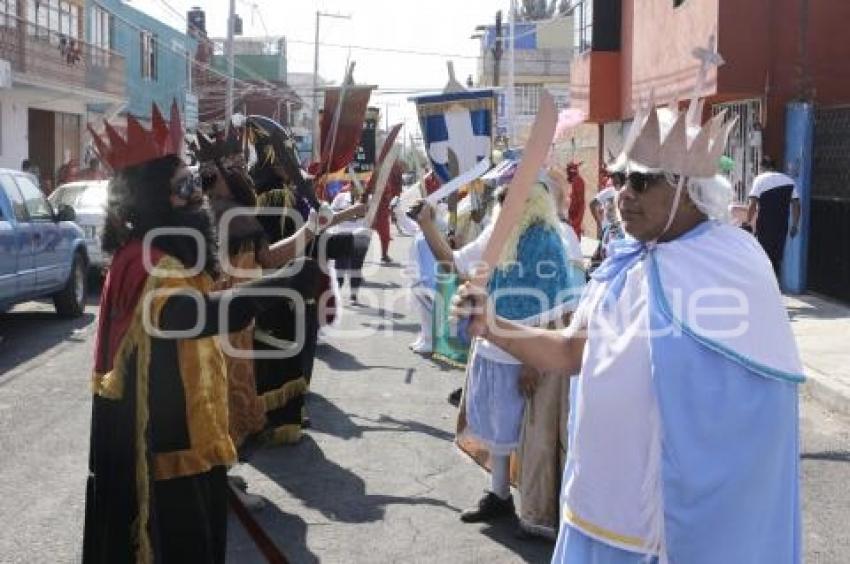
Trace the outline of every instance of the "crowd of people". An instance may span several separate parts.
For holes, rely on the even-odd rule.
[[[466,524],[518,516],[518,535],[556,540],[553,561],[566,563],[713,562],[796,562],[800,561],[797,395],[802,370],[774,274],[779,269],[773,237],[788,230],[787,206],[794,206],[790,236],[796,235],[800,212],[792,182],[776,173],[757,179],[750,216],[759,210],[758,240],[728,223],[731,188],[717,168],[729,132],[722,115],[701,126],[687,114],[662,114],[653,109],[637,116],[620,155],[606,165],[599,192],[587,205],[578,163],[542,167],[529,187],[516,182],[525,155],[492,153],[492,170],[436,203],[427,197],[441,186],[432,172],[402,193],[403,164],[387,162],[386,187],[347,182],[330,197],[300,165],[291,131],[270,119],[254,116],[221,124],[204,124],[187,146],[176,107],[168,120],[154,107],[150,130],[128,115],[125,138],[106,123],[104,135],[91,130],[99,159],[112,170],[103,245],[113,258],[102,292],[92,381],[93,403],[83,560],[88,563],[139,562],[224,562],[226,551],[228,502],[250,510],[264,503],[228,471],[261,447],[296,443],[310,422],[304,398],[309,391],[320,328],[334,321],[347,282],[349,304],[360,301],[362,270],[374,229],[379,236],[381,261],[390,262],[390,199],[408,202],[396,217],[412,235],[408,290],[422,329],[410,350],[465,371],[465,385],[449,399],[458,405],[457,445],[491,473],[485,495],[459,517]],[[581,250],[585,210],[591,211],[600,244],[589,262]],[[499,222],[514,190],[524,190],[518,220],[507,226]],[[474,283],[483,264],[490,269],[484,285]],[[187,149],[198,166],[196,173],[183,162]],[[786,222],[770,219],[782,207]]]
[[[316,200],[312,182],[300,167],[291,132],[269,119],[249,117],[241,127],[229,124],[199,132],[188,148],[199,167],[195,174],[184,163],[184,135],[175,110],[168,123],[154,107],[153,130],[147,131],[133,116],[128,117],[126,141],[92,132],[99,155],[116,175],[111,179],[103,246],[114,256],[102,292],[96,347],[90,465],[83,560],[87,562],[224,562],[228,490],[246,507],[255,507],[263,501],[246,493],[243,481],[226,477],[229,468],[261,446],[295,443],[310,421],[303,401],[311,380],[318,329],[335,316],[334,270],[326,263],[338,261],[336,275],[349,277],[355,300],[363,254],[360,235],[349,227],[366,214],[366,204],[357,197],[333,206]],[[258,158],[247,161],[247,144]]]
[[[777,282],[782,246],[798,233],[800,206],[792,178],[770,170],[769,160],[753,186],[748,222],[740,229],[731,224],[732,188],[720,167],[729,126],[722,114],[700,127],[684,113],[653,111],[637,116],[620,155],[604,166],[599,190],[588,206],[597,227],[598,248],[586,262],[577,243],[582,234],[584,206],[572,206],[585,189],[577,165],[541,171],[525,202],[520,221],[504,227],[509,234],[484,288],[472,282],[497,225],[506,192],[521,188],[490,174],[482,195],[469,185],[456,211],[421,200],[410,210],[419,227],[410,259],[417,265],[411,289],[423,327],[412,351],[465,367],[465,385],[449,399],[459,405],[457,445],[490,472],[490,484],[477,504],[460,514],[463,522],[493,521],[518,516],[518,535],[557,539],[552,562],[577,563],[705,562],[800,562],[797,388],[804,376]],[[745,232],[757,210],[760,217],[755,238]],[[512,481],[519,495],[518,508],[511,494]]]

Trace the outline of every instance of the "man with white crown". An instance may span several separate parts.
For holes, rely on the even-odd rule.
[[[454,315],[470,317],[469,333],[485,338],[521,361],[545,373],[578,374],[572,381],[568,455],[562,495],[562,520],[553,563],[791,563],[800,561],[798,385],[803,379],[801,362],[771,265],[755,238],[725,222],[732,188],[716,171],[731,126],[721,114],[699,128],[700,106],[694,95],[688,114],[667,110],[640,111],[613,170],[624,170],[627,180],[616,196],[627,237],[610,246],[608,258],[593,275],[569,327],[559,332],[521,326],[494,315],[485,295],[470,285],[463,286],[454,300]]]

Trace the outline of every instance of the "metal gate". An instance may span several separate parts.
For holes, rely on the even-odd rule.
[[[850,303],[850,106],[819,108],[815,114],[815,131],[813,157],[810,234],[808,254],[808,285],[810,290],[845,301]]]
[[[712,114],[715,115],[727,109],[727,119],[738,117],[738,121],[730,136],[726,151],[726,155],[734,161],[735,167],[729,175],[729,179],[734,189],[736,203],[746,203],[748,193],[754,178],[758,174],[762,151],[760,118],[761,114],[761,101],[757,99],[745,100],[712,105]]]

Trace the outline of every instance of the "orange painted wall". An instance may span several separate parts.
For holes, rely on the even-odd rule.
[[[761,97],[767,101],[764,143],[764,151],[778,159],[783,159],[785,105],[801,95],[811,99],[818,105],[850,104],[850,42],[847,38],[847,26],[850,21],[850,1],[808,0],[809,9],[805,58],[801,58],[800,40],[803,23],[799,0],[747,0],[739,2],[722,2],[720,12],[720,51],[731,62],[721,68],[719,74],[719,90],[724,99]]]
[[[621,76],[622,58],[620,52],[593,52],[591,56],[592,60],[591,67],[591,110],[589,114],[589,121],[596,123],[604,123],[615,120],[620,119],[620,105],[622,85]]]
[[[707,45],[709,37],[717,28],[720,0],[690,0],[675,9],[671,0],[623,0],[624,49],[622,77],[625,85],[631,84],[631,89],[625,87],[621,101],[621,110],[624,117],[631,117],[634,107],[642,96],[647,96],[653,91],[657,103],[666,103],[674,97],[680,99],[689,97],[693,89],[699,63],[691,54],[694,48]],[[706,82],[704,95],[713,95],[717,88],[717,74],[713,68]]]
[[[692,56],[693,48],[705,46],[711,33],[717,33],[718,50],[728,63],[710,73],[703,93],[709,103],[756,98],[765,99],[764,150],[778,159],[783,158],[785,105],[802,94],[822,106],[850,104],[850,42],[847,27],[850,22],[850,0],[808,0],[809,10],[805,59],[800,56],[801,13],[799,0],[688,0],[676,9],[671,0],[622,0],[622,47],[620,53],[588,53],[576,56],[573,61],[571,82],[574,102],[588,111],[589,122],[602,123],[631,118],[638,101],[652,90],[657,103],[666,105],[674,96],[683,101],[691,95],[699,64]]]
[[[614,120],[620,119],[620,108],[621,86],[620,78],[621,64],[621,54],[617,52],[602,52],[594,51],[584,53],[574,57],[571,64],[570,89],[572,105],[585,111],[588,117],[587,121],[594,123],[603,123]]]

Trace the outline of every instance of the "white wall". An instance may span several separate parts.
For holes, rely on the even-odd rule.
[[[1,90],[0,95],[0,167],[15,169],[19,169],[22,160],[28,157],[28,107],[23,97],[13,90]]]
[[[19,169],[22,160],[28,158],[28,109],[32,108],[44,110],[77,114],[81,116],[81,130],[85,131],[86,107],[84,102],[78,99],[47,90],[31,88],[16,87],[0,90],[0,167],[5,168]]]

